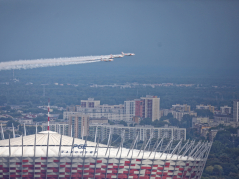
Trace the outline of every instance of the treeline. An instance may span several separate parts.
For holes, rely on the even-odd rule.
[[[238,128],[227,127],[219,126],[218,129],[220,129],[217,134],[214,140],[205,168],[202,179],[238,179],[239,177],[239,138],[236,134]]]

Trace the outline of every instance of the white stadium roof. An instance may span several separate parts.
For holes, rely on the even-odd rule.
[[[31,135],[15,138],[0,140],[0,156],[3,157],[11,156],[12,157],[44,157],[48,156],[49,157],[59,157],[59,149],[61,151],[60,155],[63,157],[72,156],[72,151],[73,151],[73,157],[91,156],[95,156],[95,149],[97,152],[98,157],[107,157],[114,158],[118,157],[127,158],[136,158],[155,159],[153,158],[160,159],[164,159],[191,160],[195,160],[195,158],[190,156],[184,155],[179,155],[167,153],[154,152],[152,153],[149,151],[142,151],[134,149],[132,150],[124,148],[121,148],[119,153],[118,148],[110,147],[108,149],[107,145],[101,144],[96,148],[97,143],[89,141],[87,143],[85,150],[83,146],[85,144],[85,140],[74,138],[74,146],[72,150],[72,148],[73,138],[68,136],[62,135],[62,143],[61,140],[61,135],[55,132],[49,131],[44,131],[37,134]],[[36,146],[34,146],[36,137]],[[22,143],[22,137],[23,139],[23,146]],[[47,140],[49,135],[49,141]],[[61,147],[59,146],[61,141]],[[197,160],[201,160],[198,157]],[[10,149],[9,146],[9,141],[10,143]],[[33,151],[35,147],[35,152]],[[21,152],[23,148],[23,153]],[[8,154],[10,150],[10,155]]]

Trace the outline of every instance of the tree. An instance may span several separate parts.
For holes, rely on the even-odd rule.
[[[205,168],[205,172],[209,174],[212,174],[214,169],[214,167],[212,166],[208,166]]]
[[[12,120],[11,120],[7,122],[6,126],[8,127],[12,127],[12,123],[13,124],[15,128],[19,125],[20,125],[20,123],[16,121]]]
[[[213,171],[214,174],[218,175],[222,175],[223,171],[223,169],[221,165],[215,165]]]
[[[187,114],[185,115],[184,115],[181,121],[181,125],[180,123],[179,127],[187,128],[191,128],[192,126],[192,116]]]
[[[127,126],[127,123],[124,121],[122,120],[118,123],[123,125],[126,126]]]
[[[196,109],[195,112],[197,112],[197,116],[204,117],[210,117],[208,118],[213,119],[213,114],[210,110],[200,109]]]
[[[60,114],[58,117],[58,119],[63,119],[63,114]]]
[[[48,120],[46,116],[37,116],[37,117],[32,120],[36,122],[47,121]]]
[[[0,97],[0,106],[5,105],[3,104],[7,103],[7,97],[2,95]]]
[[[140,121],[140,125],[152,125],[152,119],[148,118],[146,118]]]

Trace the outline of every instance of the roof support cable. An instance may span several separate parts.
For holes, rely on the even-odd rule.
[[[173,139],[171,139],[165,148],[160,157],[162,156],[169,147],[173,141]]]
[[[195,142],[196,141],[192,141],[187,147],[184,152],[181,156],[180,158],[184,157],[190,148],[193,147],[193,146]]]
[[[201,143],[201,141],[199,141],[196,146],[192,149],[190,153],[189,153],[187,158],[191,157],[194,152],[199,146]]]
[[[146,140],[144,140],[144,141],[137,156],[138,157],[143,149],[146,143]]]
[[[9,174],[9,179],[10,179],[10,163],[11,151],[10,138],[10,133],[9,135],[9,155],[8,160]]]
[[[172,157],[181,144],[182,142],[182,138],[171,153],[171,159]]]
[[[36,151],[36,135],[35,133],[34,146],[34,178],[35,176],[35,165]]]
[[[184,146],[180,148],[180,149],[177,153],[177,155],[181,155],[180,154],[183,150],[184,148],[188,146],[189,140],[187,140],[187,141],[184,145]]]
[[[70,175],[70,179],[72,178],[72,169],[73,161],[74,147],[74,139],[76,138],[73,137],[72,145],[71,152],[71,166]]]
[[[134,147],[139,135],[139,132],[136,137],[129,150],[127,156],[127,158],[131,150],[133,150]]]

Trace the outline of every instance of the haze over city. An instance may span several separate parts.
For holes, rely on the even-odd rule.
[[[0,178],[50,178],[59,179],[63,178],[88,179],[132,178],[139,179],[239,179],[239,174],[239,49],[239,1],[231,0],[196,0],[192,1],[186,0],[103,0],[99,1],[29,0],[0,0],[0,162]]]

